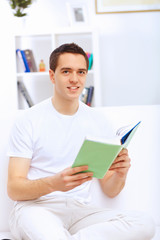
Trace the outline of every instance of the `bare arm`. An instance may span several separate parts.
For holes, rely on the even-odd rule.
[[[30,164],[31,160],[26,158],[11,157],[10,160],[8,170],[8,194],[10,198],[17,201],[30,200],[35,199],[50,193],[54,191],[68,191],[78,186],[87,181],[91,180],[92,178],[93,173],[90,172],[86,173],[77,173],[79,172],[89,169],[87,168],[89,167],[85,166],[72,168],[70,167],[57,174],[53,176],[48,177],[35,180],[29,180],[27,177],[30,166]]]
[[[128,171],[130,167],[130,160],[127,149],[123,149],[119,154],[111,166],[109,170],[103,179],[100,180],[100,184],[104,193],[108,196],[112,198],[118,195],[122,190],[125,184]]]

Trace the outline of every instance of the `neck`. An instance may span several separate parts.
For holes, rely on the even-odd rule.
[[[77,112],[79,105],[79,100],[75,99],[74,101],[70,101],[68,100],[61,102],[60,98],[59,101],[54,95],[52,98],[52,103],[55,109],[60,113],[66,115],[73,115]]]

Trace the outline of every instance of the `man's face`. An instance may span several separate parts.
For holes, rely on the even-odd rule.
[[[50,78],[52,82],[55,86],[54,87],[54,95],[62,100],[73,100],[77,99],[78,100],[81,93],[84,87],[86,79],[87,72],[87,68],[86,63],[84,56],[80,54],[64,53],[64,54],[60,55],[58,61],[57,67],[55,71],[50,70]]]

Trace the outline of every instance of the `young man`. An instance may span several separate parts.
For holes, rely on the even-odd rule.
[[[86,135],[93,135],[99,137],[107,137],[111,134],[109,124],[105,118],[101,116],[93,109],[79,101],[79,97],[85,85],[88,68],[88,59],[84,51],[74,43],[72,44],[65,44],[56,49],[51,53],[49,74],[51,80],[54,85],[54,93],[52,98],[46,100],[27,110],[25,110],[17,120],[12,130],[10,141],[9,154],[10,158],[8,180],[8,193],[11,199],[16,200],[10,219],[10,225],[11,231],[16,240],[75,240],[149,240],[153,236],[154,230],[154,226],[151,219],[144,214],[120,212],[109,209],[101,209],[94,207],[90,204],[90,188],[92,177],[92,172],[79,173],[88,168],[85,166],[72,168],[71,166],[75,158]],[[123,149],[118,156],[104,178],[100,182],[103,192],[110,197],[114,197],[121,192],[125,184],[128,171],[130,167],[130,160],[127,149]]]

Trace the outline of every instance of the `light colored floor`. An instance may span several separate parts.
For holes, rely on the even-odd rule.
[[[12,240],[12,238],[10,234],[11,233],[0,233],[0,240],[5,239],[7,238]],[[157,227],[155,236],[154,237],[152,240],[160,240],[160,226],[158,227]]]

